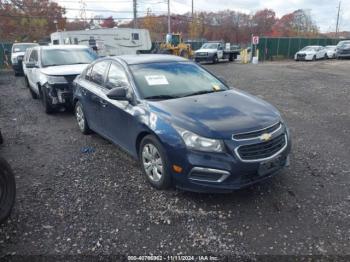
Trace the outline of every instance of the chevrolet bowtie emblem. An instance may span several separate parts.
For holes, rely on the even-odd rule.
[[[260,136],[260,140],[264,142],[269,141],[271,139],[272,135],[268,133],[265,133]]]

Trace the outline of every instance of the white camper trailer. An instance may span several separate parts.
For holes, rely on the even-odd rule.
[[[118,28],[108,28],[104,29],[97,29],[73,31],[68,31],[56,32],[51,34],[51,45],[70,44],[76,44],[89,46],[97,52],[99,56],[131,54],[135,54],[142,52],[149,51],[152,46],[150,35],[148,30],[144,29]]]

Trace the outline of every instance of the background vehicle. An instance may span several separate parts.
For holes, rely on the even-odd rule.
[[[350,58],[350,41],[340,41],[337,46],[337,50],[336,55],[337,59],[348,58]]]
[[[327,58],[335,58],[336,56],[336,46],[332,45],[328,46],[325,47],[327,53],[325,54],[327,54]]]
[[[26,84],[29,89],[31,94],[34,99],[41,98],[45,109],[45,113],[52,113],[59,107],[64,106],[69,109],[72,107],[72,83],[75,77],[81,73],[86,67],[89,64],[97,58],[96,54],[89,47],[74,45],[59,45],[55,46],[41,46],[29,49],[25,57],[25,62],[24,66],[25,80]]]
[[[15,202],[16,190],[15,177],[13,172],[10,166],[7,162],[6,160],[1,157],[0,158],[0,224],[4,222],[9,216],[13,207]],[[2,135],[0,130],[0,144],[2,144]]]
[[[219,60],[223,59],[227,59],[230,61],[234,61],[237,57],[240,51],[236,49],[236,46],[231,46],[230,43],[216,42],[210,42],[203,44],[203,45],[200,49],[195,51],[195,60],[196,62],[207,61],[215,63],[219,62]]]
[[[197,64],[180,57],[165,55],[132,55],[100,59],[90,65],[74,82],[74,91],[75,113],[78,125],[82,133],[87,134],[91,129],[120,146],[140,161],[145,176],[155,188],[164,189],[173,184],[188,190],[212,192],[223,192],[241,188],[265,179],[275,174],[287,164],[290,147],[290,138],[288,129],[277,110],[270,104],[248,94],[230,88],[220,80]]]
[[[23,71],[22,63],[23,59],[26,49],[36,46],[38,46],[38,44],[36,43],[14,43],[12,46],[11,59],[12,67],[14,71],[16,76],[21,74]]]
[[[306,46],[295,54],[295,58],[294,56],[295,61],[300,61],[304,60],[313,61],[320,59],[324,59],[327,58],[327,52],[325,48],[321,46]]]
[[[162,54],[169,54],[183,57],[188,58],[192,57],[193,53],[192,49],[190,44],[188,44],[184,43],[183,39],[180,33],[174,34],[167,34],[166,37],[166,42],[160,44],[160,48],[159,52]]]
[[[97,51],[99,56],[108,56],[127,54],[136,54],[140,52],[149,51],[152,47],[150,35],[148,30],[144,29],[116,28],[108,28],[104,29],[96,29],[86,30],[70,31],[56,32],[51,34],[51,44],[54,45],[72,45],[70,44],[84,45],[92,48]]]

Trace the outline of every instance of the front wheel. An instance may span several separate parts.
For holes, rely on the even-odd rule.
[[[4,222],[9,216],[14,205],[15,201],[16,189],[15,178],[13,173],[12,170],[9,165],[4,159],[0,158],[0,224]]]
[[[75,106],[74,112],[75,112],[76,119],[78,124],[78,126],[81,132],[86,135],[91,133],[91,130],[88,125],[84,112],[82,104],[78,101]]]
[[[162,146],[156,137],[152,135],[146,135],[141,142],[139,152],[139,158],[141,165],[142,170],[147,179],[151,185],[158,189],[164,189],[169,188],[171,184],[171,180],[170,173],[168,169],[168,162],[164,151]]]
[[[218,56],[216,55],[214,55],[213,59],[212,63],[213,61],[213,64],[215,64],[219,62]]]
[[[316,55],[314,55],[312,61],[316,61]]]
[[[42,98],[42,102],[44,107],[45,113],[50,114],[52,114],[55,110],[55,109],[51,103],[49,97],[47,88],[44,85],[44,88],[43,86],[41,90]]]

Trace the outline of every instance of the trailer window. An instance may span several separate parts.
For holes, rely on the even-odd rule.
[[[132,33],[132,40],[139,40],[139,33]]]

